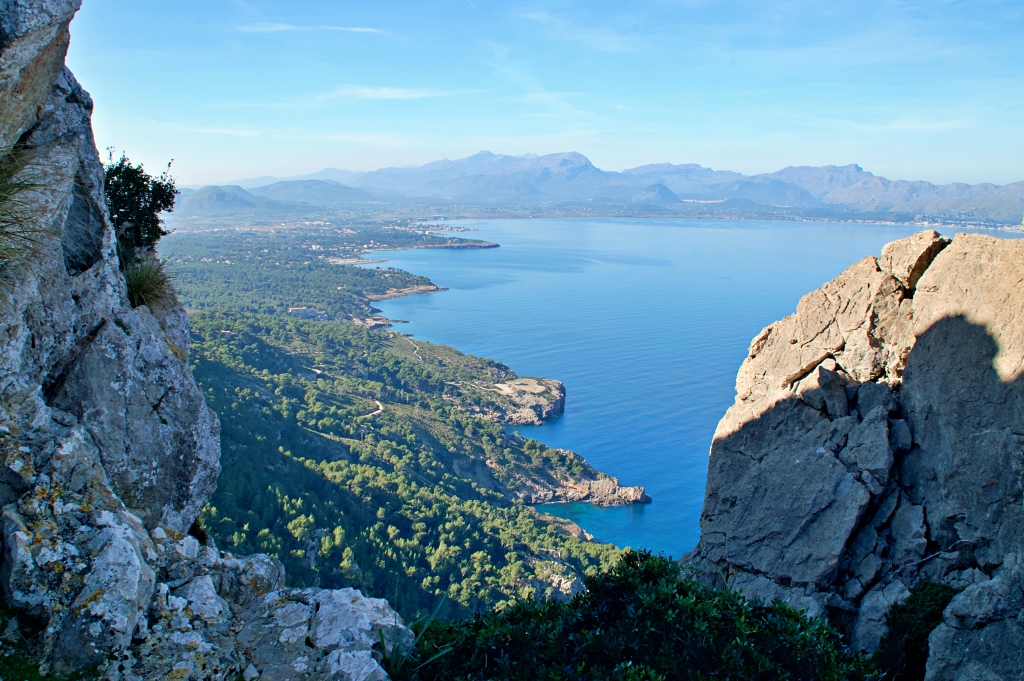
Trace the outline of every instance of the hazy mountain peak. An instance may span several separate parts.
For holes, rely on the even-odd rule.
[[[634,202],[643,203],[666,204],[681,202],[680,198],[663,184],[658,183],[647,186],[642,190],[633,194],[632,199]]]

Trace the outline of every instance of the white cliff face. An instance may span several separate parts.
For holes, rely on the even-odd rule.
[[[214,490],[220,467],[219,425],[189,371],[187,318],[179,305],[132,308],[128,302],[103,195],[103,170],[91,131],[92,100],[63,66],[69,23],[80,3],[76,0],[0,1],[0,152],[17,145],[26,151],[31,175],[42,183],[22,197],[45,242],[30,264],[10,274],[14,287],[10,302],[0,306],[0,571],[0,584],[7,602],[44,624],[33,650],[44,669],[61,672],[99,664],[108,679],[229,678],[248,669],[264,678],[386,679],[370,651],[382,630],[389,645],[409,645],[409,632],[384,601],[363,598],[357,591],[285,590],[283,568],[267,556],[232,557],[185,535]],[[285,642],[283,613],[292,605],[310,610],[308,618],[289,625],[317,632],[312,651],[302,638]]]
[[[969,597],[990,581],[1012,591],[1023,586],[1015,567],[1024,547],[1024,383],[1021,379],[1024,346],[1024,242],[961,234],[950,242],[931,231],[886,245],[881,258],[867,257],[800,301],[796,313],[766,328],[754,341],[737,378],[737,400],[720,422],[712,445],[700,543],[689,557],[708,574],[719,574],[750,597],[787,600],[814,615],[843,610],[856,616],[850,635],[855,649],[874,651],[884,630],[884,616],[919,580],[933,580],[968,589],[953,602],[973,613],[970,627],[952,604],[933,640],[929,679],[979,678],[982,669],[1015,678],[1024,673],[1024,654],[1007,642],[1008,653],[987,663],[980,647],[971,647],[969,639],[1005,635],[1017,621],[986,613],[986,599]]]

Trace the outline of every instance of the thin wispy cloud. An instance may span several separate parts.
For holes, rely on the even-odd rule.
[[[915,117],[903,117],[881,122],[873,122],[857,121],[839,118],[809,116],[804,119],[805,123],[819,127],[830,128],[844,128],[858,133],[871,135],[894,132],[919,133],[937,133],[971,128],[976,125],[972,120],[965,118],[938,120],[931,120]]]
[[[508,50],[504,45],[496,44],[492,46],[494,57],[487,65],[520,90],[519,98],[523,102],[543,107],[544,111],[534,113],[571,119],[577,121],[594,116],[593,112],[581,109],[570,101],[583,93],[564,91],[556,91],[546,88],[539,79],[527,73],[510,63]]]
[[[553,15],[544,11],[537,11],[520,14],[520,18],[530,21],[539,25],[554,38],[565,41],[578,43],[593,50],[605,52],[631,52],[637,47],[634,40],[631,36],[624,35],[609,27],[595,26],[583,26],[575,23],[564,17]]]
[[[258,22],[237,26],[238,31],[250,33],[268,33],[314,31],[325,31],[380,34],[385,33],[380,29],[369,27],[357,27],[326,25],[313,25],[305,26],[285,23],[265,22]]]
[[[234,128],[186,124],[179,121],[161,121],[146,119],[139,119],[150,128],[158,127],[181,132],[214,136],[261,138],[267,140],[281,139],[294,140],[324,141],[395,147],[410,143],[412,136],[406,133],[385,131],[310,130],[305,128],[278,127],[254,128]]]
[[[224,109],[250,109],[283,110],[308,108],[339,100],[402,101],[446,97],[478,93],[482,90],[468,90],[448,91],[425,88],[409,88],[389,86],[347,85],[318,93],[291,97],[285,100],[261,102],[228,102],[211,105],[211,108]]]
[[[259,131],[249,128],[235,128],[215,127],[193,126],[175,122],[167,124],[171,128],[185,132],[212,135],[221,136],[244,137],[257,137],[261,136]]]
[[[883,125],[877,126],[871,126],[879,130],[890,131],[925,132],[941,132],[953,130],[969,128],[973,126],[971,122],[963,119],[935,121],[930,121],[918,119],[899,119]]]
[[[343,88],[338,90],[334,96],[351,96],[359,99],[376,100],[404,100],[419,99],[448,96],[453,93],[426,89],[414,89],[385,86],[373,86],[369,87]]]

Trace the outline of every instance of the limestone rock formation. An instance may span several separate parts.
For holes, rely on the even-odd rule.
[[[467,385],[473,390],[480,392],[488,398],[488,402],[478,405],[461,405],[468,411],[479,417],[510,425],[540,425],[547,419],[561,416],[564,410],[566,392],[560,380],[527,377],[519,378],[513,376],[510,380],[492,383],[473,382]]]
[[[708,580],[722,579],[750,597],[785,600],[813,615],[847,613],[853,647],[873,651],[884,631],[886,611],[921,580],[940,581],[965,590],[950,605],[943,624],[932,636],[928,679],[1020,678],[1024,671],[1018,647],[1021,580],[1017,566],[1024,547],[1024,385],[1024,242],[960,233],[951,241],[931,231],[888,244],[879,258],[867,257],[800,301],[795,314],[767,327],[754,340],[737,377],[736,400],[717,427],[711,450],[701,540],[688,559]]]
[[[595,479],[584,479],[564,482],[561,487],[552,490],[550,499],[544,503],[557,502],[587,502],[603,506],[615,506],[639,503],[650,503],[651,500],[642,486],[622,487],[617,478],[606,476]]]
[[[373,644],[409,646],[409,632],[388,604],[354,592],[284,589],[283,567],[266,556],[233,557],[186,534],[215,488],[220,457],[219,425],[189,371],[187,317],[175,301],[151,309],[129,305],[103,194],[103,170],[91,131],[92,100],[63,66],[70,24],[79,0],[11,0],[0,3],[0,153],[6,158],[15,146],[29,184],[18,196],[19,208],[39,242],[22,264],[2,263],[0,274],[11,291],[0,304],[0,580],[6,602],[40,626],[39,632],[26,631],[42,669],[63,672],[98,664],[107,679],[227,679],[244,672],[249,678],[386,679],[373,656]]]

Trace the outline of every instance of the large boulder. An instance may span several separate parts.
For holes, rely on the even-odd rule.
[[[886,245],[880,258],[867,257],[800,301],[795,314],[767,327],[754,340],[737,378],[736,401],[721,420],[712,444],[700,543],[686,559],[708,580],[722,580],[756,598],[787,600],[813,614],[841,615],[856,650],[873,651],[884,631],[885,614],[921,580],[940,581],[973,593],[1016,562],[1024,549],[1024,368],[1024,241],[959,233],[951,242],[931,231]],[[973,636],[947,610],[947,622],[931,641],[935,669],[974,669],[963,658]],[[971,601],[982,619],[992,614],[981,601]],[[1011,660],[1015,674],[990,678],[1019,678],[1024,669]],[[1002,617],[997,628],[1008,630],[1017,624]],[[988,678],[944,674],[933,678]]]

